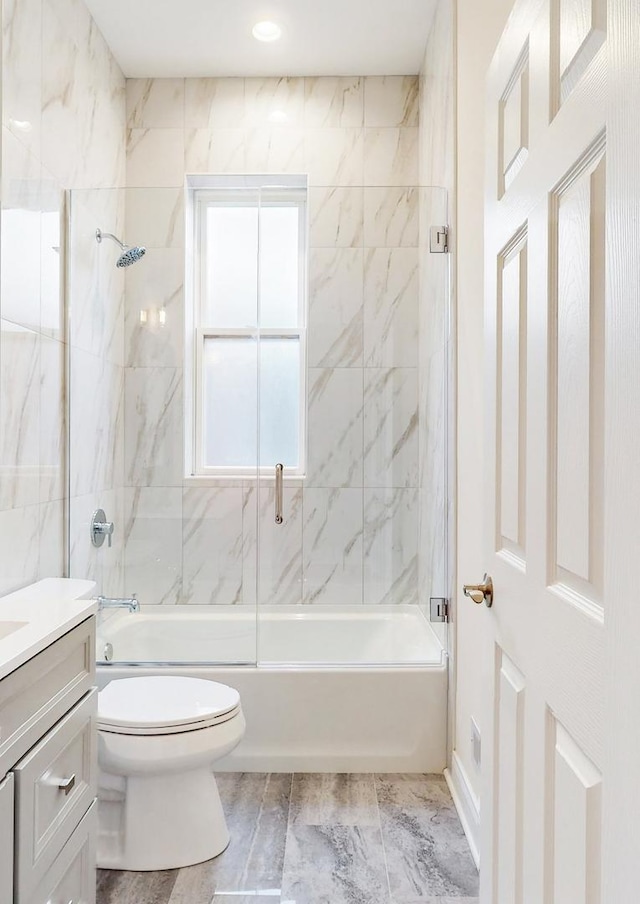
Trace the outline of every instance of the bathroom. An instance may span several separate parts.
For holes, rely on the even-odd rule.
[[[233,702],[215,710],[216,752],[209,820],[182,827],[180,783],[163,774],[154,810],[149,794],[137,844],[122,848],[123,784],[98,788],[99,828],[88,833],[82,870],[98,868],[97,887],[82,886],[82,904],[208,904],[213,901],[477,903],[481,839],[480,798],[493,746],[487,705],[492,583],[458,586],[488,570],[500,579],[504,556],[488,568],[483,544],[486,440],[477,336],[482,335],[483,115],[485,75],[513,4],[495,0],[483,14],[468,0],[327,3],[245,2],[225,14],[200,0],[186,4],[92,0],[4,0],[2,7],[2,228],[0,240],[0,585],[8,625],[18,624],[21,602],[50,589],[97,616],[91,682],[101,693],[96,741],[103,776],[110,742],[154,732],[105,715],[113,682],[216,682],[233,689]],[[529,87],[529,57],[520,49],[500,101],[502,193],[515,186],[530,140],[522,119],[511,129],[512,99]],[[591,54],[578,77],[591,78],[606,50],[596,16],[588,39],[571,52]],[[570,723],[565,749],[596,772],[597,752]],[[521,478],[523,456],[503,438],[503,481]],[[592,199],[602,190],[601,146],[594,142],[589,159]],[[563,570],[562,580],[596,612],[600,597]],[[502,517],[515,519],[518,541],[505,546],[513,564],[522,552],[520,518],[503,504]],[[46,884],[13,891],[19,904],[37,904]],[[517,696],[524,678],[510,665],[495,666]],[[505,268],[521,253],[521,236],[504,250]],[[505,359],[519,383],[524,352]],[[198,854],[197,835],[218,838]]]

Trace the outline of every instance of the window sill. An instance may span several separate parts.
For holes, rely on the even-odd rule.
[[[250,488],[256,486],[259,481],[263,485],[275,485],[275,476],[266,474],[261,476],[231,475],[222,476],[196,475],[188,475],[183,478],[183,486],[188,487],[215,488]],[[302,475],[289,476],[283,475],[283,486],[291,488],[302,488],[305,484],[306,477]]]

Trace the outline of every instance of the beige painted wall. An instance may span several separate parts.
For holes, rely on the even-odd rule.
[[[482,733],[482,685],[492,679],[488,666],[490,657],[487,609],[476,606],[462,596],[460,588],[463,583],[480,581],[486,567],[485,540],[483,533],[483,416],[484,394],[483,367],[483,253],[484,134],[485,75],[512,5],[512,0],[457,0],[457,39],[457,253],[456,268],[458,321],[457,506],[457,684],[455,750],[475,794],[480,796],[481,776],[474,764],[471,745],[471,718],[476,719]]]

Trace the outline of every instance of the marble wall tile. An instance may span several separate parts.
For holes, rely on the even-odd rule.
[[[364,602],[368,604],[414,604],[418,602],[418,489],[364,489]]]
[[[274,128],[255,128],[246,130],[244,135],[245,153],[245,170],[250,173],[257,172],[276,174],[282,173],[295,174],[305,172],[305,133],[303,129],[278,127]]]
[[[317,826],[295,825],[289,828],[282,886],[282,899],[300,904],[316,904],[321,901],[336,904],[379,904],[388,900],[388,888],[384,864],[384,856],[379,828],[372,826],[339,826],[331,825]]]
[[[184,124],[186,129],[242,129],[245,124],[245,80],[241,78],[186,78],[185,83],[185,99]]]
[[[126,89],[127,126],[130,129],[139,128],[184,128],[185,90],[184,79],[178,78],[127,78]]]
[[[181,187],[184,181],[184,129],[128,129],[127,172],[127,187]]]
[[[70,348],[70,427],[69,464],[71,495],[76,496],[111,488],[122,485],[123,453],[124,373],[121,367],[79,349]]]
[[[138,487],[125,489],[125,545],[124,562],[127,593],[136,592],[141,603],[158,604],[180,603],[182,588],[182,489],[169,487]]]
[[[65,502],[61,498],[52,502],[39,505],[39,519],[40,525],[38,571],[38,579],[49,577],[61,577],[66,575],[66,560],[65,543],[66,523]]]
[[[167,366],[182,367],[184,350],[184,251],[176,248],[149,248],[146,255],[140,262],[126,270],[125,353],[126,365],[136,367]]]
[[[125,237],[130,244],[139,244],[148,248],[184,248],[184,190],[180,188],[139,188],[126,190],[126,204]]]
[[[40,340],[39,409],[39,493],[41,502],[63,499],[67,491],[66,472],[66,408],[65,345],[55,340],[42,336]]]
[[[2,142],[2,209],[1,216],[2,238],[0,261],[1,279],[1,316],[6,319],[39,332],[41,321],[40,299],[41,289],[41,169],[36,158],[4,127]]]
[[[304,78],[245,78],[245,126],[250,129],[268,129],[275,124],[292,129],[304,127],[305,98]]]
[[[376,777],[376,783],[392,901],[400,904],[422,896],[475,896],[478,891],[478,875],[454,805],[443,777],[434,775],[429,781],[405,782],[390,781],[383,777]]]
[[[369,367],[418,366],[418,249],[406,248],[385,249],[379,248],[365,251],[364,364]]]
[[[346,187],[363,185],[364,163],[364,141],[362,129],[310,129],[306,130],[306,164],[309,175],[309,185],[313,187],[317,186]]]
[[[414,186],[418,184],[418,128],[367,128],[364,132],[363,164],[364,184],[368,186]]]
[[[70,153],[69,148],[80,148],[82,93],[82,77],[85,73],[75,71],[79,56],[78,33],[77,26],[69,29],[69,21],[64,10],[57,8],[54,0],[42,0],[42,94],[41,143],[42,163],[66,188],[76,184],[75,178],[81,164],[78,153]]]
[[[70,565],[69,576],[95,581],[100,589],[102,582],[102,564],[106,554],[105,545],[98,549],[91,544],[90,529],[92,514],[96,509],[107,505],[103,492],[72,496],[69,501],[69,559]]]
[[[388,368],[375,369],[367,368],[364,372],[364,485],[368,487],[414,487],[418,486],[419,442],[418,389],[418,368]]]
[[[365,80],[365,93],[364,124],[368,127],[416,127],[419,123],[419,80],[417,76],[368,76]]]
[[[40,499],[40,351],[41,338],[39,334],[11,322],[2,320],[0,324],[0,385],[1,389],[0,418],[0,509],[19,508],[37,503]]]
[[[341,248],[337,249],[312,249],[310,253],[309,272],[309,303],[308,362],[310,367],[358,367],[362,365],[363,343],[363,310],[364,292],[363,251],[356,248]]]
[[[283,523],[276,526],[274,518],[275,495],[273,486],[264,486],[259,490],[260,509],[257,513],[257,492],[254,487],[246,489],[244,493],[243,522],[243,578],[242,599],[244,603],[254,604],[258,599],[261,604],[297,604],[302,602],[303,583],[302,578],[302,489],[285,486],[283,490]],[[259,582],[256,568],[257,544],[257,534],[256,525],[260,517],[260,559]]]
[[[364,247],[395,247],[400,246],[417,247],[419,235],[419,191],[415,188],[364,188]]]
[[[246,165],[245,130],[241,129],[187,129],[185,133],[185,173],[246,173]]]
[[[41,506],[37,504],[0,511],[0,595],[4,595],[29,583],[33,583],[38,577]]]
[[[364,123],[364,79],[357,77],[321,77],[321,78],[305,78],[305,127],[310,128],[354,128],[362,127]]]
[[[123,270],[116,267],[119,250],[111,240],[105,238],[100,244],[96,240],[96,229],[122,236],[124,224],[124,191],[100,190],[76,190],[71,194],[70,215],[71,221],[68,257],[69,265],[69,303],[70,307],[69,342],[75,347],[116,364],[123,365],[124,333],[123,326],[125,275]]]
[[[379,817],[374,778],[373,774],[349,773],[344,774],[328,773],[300,773],[293,776],[289,821],[291,825],[320,826],[324,825],[341,826],[379,826]]]
[[[308,438],[307,487],[361,487],[363,471],[362,458],[363,402],[362,370],[353,368],[310,368],[308,374],[309,381],[308,400]]]
[[[363,242],[364,215],[363,204],[364,197],[362,188],[310,188],[308,192],[309,220],[309,244],[311,248],[332,247],[361,247]]]
[[[183,491],[182,551],[183,557],[183,577],[182,602],[214,604],[233,604],[242,602],[243,562],[243,490],[239,488],[190,488]]]
[[[2,121],[21,143],[38,157],[40,153],[42,102],[42,0],[4,0],[2,12],[3,20],[2,72],[3,77],[2,94]]]
[[[65,201],[63,193],[57,181],[41,168],[40,250],[40,332],[55,339],[64,340],[66,336],[66,308],[64,286],[65,257],[61,250],[64,246],[63,229],[63,212],[65,208]]]
[[[452,193],[454,189],[455,134],[454,123],[454,95],[455,91],[454,70],[454,53],[455,11],[451,3],[437,3],[428,39],[420,80],[420,185],[440,185]]]
[[[304,526],[303,533],[304,603],[335,603],[356,604],[362,602],[363,532],[363,500],[362,489],[320,489],[308,488],[304,490],[303,507]]]
[[[142,368],[127,368],[125,376],[125,484],[131,486],[181,486],[183,465],[182,372],[180,368],[162,367],[146,367]]]

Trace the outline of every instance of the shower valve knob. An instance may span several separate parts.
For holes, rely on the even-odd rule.
[[[90,527],[90,531],[91,541],[94,546],[100,548],[103,544],[106,536],[108,540],[108,546],[112,547],[112,537],[115,527],[114,523],[106,520],[106,516],[103,509],[97,509],[92,516]]]

